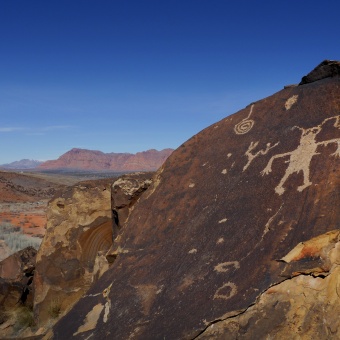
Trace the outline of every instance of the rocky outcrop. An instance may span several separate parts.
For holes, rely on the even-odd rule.
[[[108,253],[118,232],[123,226],[133,205],[139,197],[141,193],[145,191],[151,182],[152,173],[138,173],[123,176],[112,181],[112,179],[82,182],[63,191],[49,203],[47,216],[48,220],[46,233],[37,257],[36,272],[34,280],[35,284],[35,293],[34,310],[40,326],[48,324],[53,318],[57,318],[59,314],[66,313],[72,306],[109,267],[117,255]]]
[[[340,230],[335,230],[297,245],[291,252],[281,259],[283,271],[291,273],[287,280],[271,287],[261,294],[254,305],[234,316],[228,316],[212,322],[196,339],[261,339],[265,338],[282,339],[291,339],[293,333],[296,338],[307,339],[340,339],[340,311],[339,294],[340,284],[339,280],[340,274]]]
[[[25,304],[32,305],[33,301],[32,290],[31,286],[33,278],[35,266],[35,260],[37,252],[33,247],[28,247],[8,257],[0,262],[0,308],[2,311],[6,310],[10,310],[21,304]]]
[[[105,153],[98,151],[74,148],[61,156],[56,160],[47,161],[38,166],[38,170],[65,169],[92,170],[103,171],[114,171],[118,172],[135,171],[153,171],[158,169],[163,163],[173,150],[171,149],[165,149],[160,151],[154,150],[154,149],[134,154],[126,153]]]
[[[36,271],[34,279],[35,287],[35,295],[34,308],[40,324],[43,324],[54,317],[51,313],[51,306],[59,304],[60,312],[64,312],[77,301],[93,282],[98,272],[97,263],[100,258],[100,254],[104,253],[112,246],[112,218],[110,181],[88,181],[68,188],[50,202],[47,211],[47,227],[45,235],[37,256]]]
[[[325,60],[321,63],[313,70],[307,75],[303,77],[299,85],[301,85],[311,83],[325,78],[339,76],[340,74],[340,63],[339,61],[329,60]]]
[[[290,301],[286,288],[293,289],[296,282],[298,293],[306,285],[316,286],[331,303],[332,308],[338,308],[338,301],[333,298],[335,294],[333,277],[337,272],[336,261],[323,262],[324,253],[331,257],[331,248],[318,246],[316,251],[298,244],[340,228],[340,208],[339,203],[340,181],[339,173],[340,165],[340,77],[333,76],[299,86],[286,88],[272,96],[259,101],[205,129],[178,148],[167,160],[158,172],[151,186],[135,205],[124,228],[119,234],[113,247],[118,255],[113,264],[74,307],[53,329],[54,338],[168,339],[191,339],[204,334],[208,326],[245,311],[266,295],[274,313],[292,313],[285,318],[292,321],[294,313],[306,314],[300,331],[309,334],[308,327],[316,330],[315,321],[319,316],[317,304],[298,309],[294,292]],[[327,311],[325,325],[336,335],[338,326]],[[266,334],[273,334],[265,316],[258,323]],[[275,305],[274,293],[283,302]],[[259,327],[249,318],[249,327]],[[228,338],[228,330],[220,336]],[[285,329],[292,335],[294,330]]]

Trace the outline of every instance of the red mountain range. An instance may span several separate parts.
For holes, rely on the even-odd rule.
[[[81,170],[95,170],[100,171],[104,170],[109,171],[153,171],[159,168],[171,153],[172,153],[173,149],[166,149],[159,151],[153,149],[142,152],[139,152],[135,154],[127,153],[104,153],[100,151],[96,151],[76,148],[75,147],[61,156],[56,160],[49,160],[39,165],[36,169],[39,170],[74,169]]]

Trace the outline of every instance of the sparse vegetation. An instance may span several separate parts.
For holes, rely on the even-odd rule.
[[[32,308],[30,308],[26,306],[21,306],[14,310],[14,311],[16,318],[16,322],[13,328],[17,331],[24,329],[28,327],[32,327],[36,325],[35,324],[33,312]]]
[[[58,318],[61,312],[61,304],[59,300],[60,299],[54,299],[56,300],[52,300],[48,308],[48,311],[49,315],[53,318]]]
[[[0,226],[0,239],[4,241],[11,250],[11,254],[12,254],[29,246],[33,246],[37,250],[40,246],[42,239],[37,237],[32,237],[25,235],[20,227],[14,226],[9,223],[2,223]]]
[[[9,320],[12,320],[11,325],[12,323],[13,327],[14,332],[19,333],[29,327],[33,327],[36,326],[34,318],[33,310],[32,306],[26,306],[22,305],[15,308],[11,310],[3,311],[1,311],[0,316],[0,324],[5,322]]]

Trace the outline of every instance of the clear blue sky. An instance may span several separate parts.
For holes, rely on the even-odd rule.
[[[279,91],[284,85],[299,82],[302,77],[324,59],[340,59],[340,1],[292,1],[162,0],[0,0],[0,164],[26,158],[42,160],[54,159],[74,147],[113,152],[135,152],[151,149],[176,148],[190,137],[211,124],[257,100]]]

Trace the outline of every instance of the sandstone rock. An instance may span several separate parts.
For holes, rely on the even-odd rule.
[[[297,295],[307,285],[321,287],[325,302],[330,301],[333,308],[338,308],[338,300],[333,299],[338,276],[334,261],[325,262],[322,256],[331,252],[324,241],[318,243],[315,251],[299,243],[340,228],[340,207],[339,203],[340,181],[340,77],[334,76],[295,87],[286,88],[272,96],[259,101],[207,128],[179,147],[167,160],[154,178],[153,184],[135,205],[123,230],[119,233],[114,246],[117,256],[113,264],[74,307],[53,329],[54,338],[171,339],[191,339],[203,334],[208,326],[245,311],[260,300],[263,292],[269,293],[262,304],[269,306],[277,299],[282,299],[273,314],[286,316],[286,320],[293,320],[293,313],[304,313],[304,309],[296,310],[299,300],[294,294],[292,302],[284,290],[298,284]],[[321,304],[317,301],[315,305],[307,305],[301,333],[309,334],[308,326],[315,330]],[[251,317],[245,329],[263,328],[263,334],[273,334],[269,322],[280,322],[261,318],[257,327]],[[327,308],[326,322],[331,332],[337,334],[337,320],[332,320]],[[278,295],[271,300],[270,293],[276,290]],[[268,314],[272,311],[267,306],[264,312]],[[228,338],[229,330],[220,337]],[[293,337],[293,331],[286,330]]]
[[[0,307],[2,311],[11,309],[20,304],[27,304],[31,305],[33,302],[32,290],[31,286],[35,267],[35,260],[37,252],[33,247],[29,247],[13,254],[0,262]]]
[[[56,197],[50,202],[48,210],[48,222],[46,234],[38,254],[35,281],[35,309],[40,325],[44,325],[52,317],[51,306],[59,304],[60,311],[65,313],[108,268],[117,255],[113,252],[108,252],[119,230],[123,227],[131,209],[140,196],[148,187],[151,183],[152,173],[137,173],[123,176],[115,180],[113,184],[111,179],[98,181],[83,182],[62,192],[60,196]]]
[[[34,309],[40,324],[43,325],[58,314],[58,310],[63,313],[70,308],[89,287],[98,275],[97,268],[100,257],[112,246],[112,218],[110,181],[96,181],[82,182],[63,191],[61,195],[50,201],[47,213],[47,227],[45,235],[37,256],[36,271],[34,279],[35,289]]]

